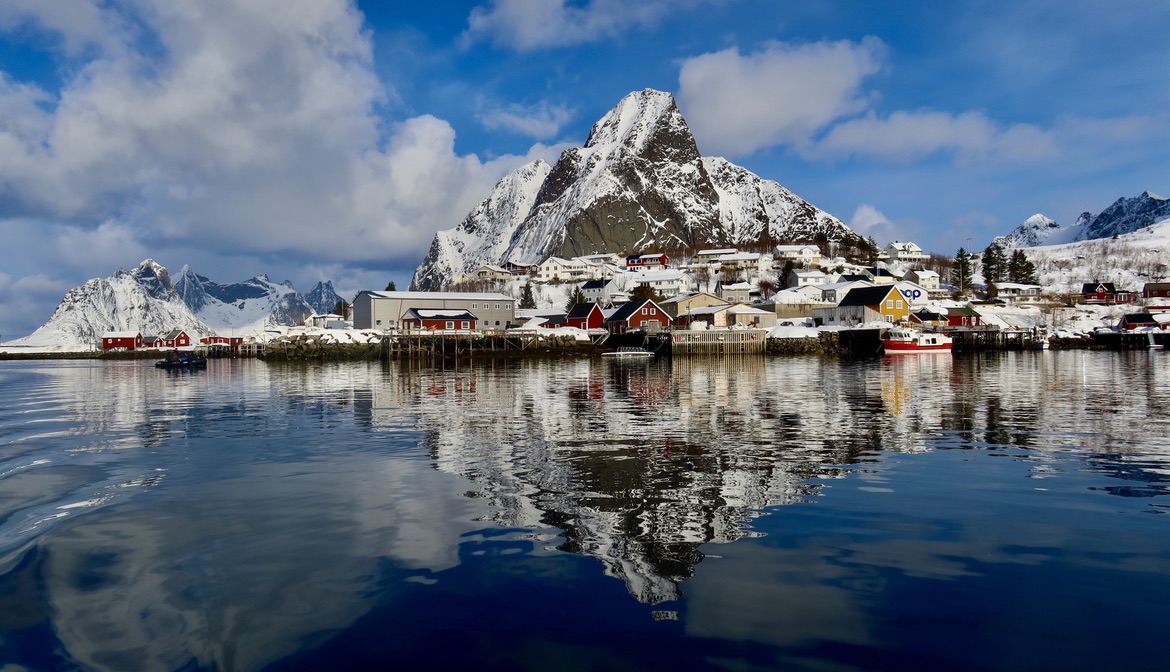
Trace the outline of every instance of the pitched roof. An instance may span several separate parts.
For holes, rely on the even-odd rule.
[[[423,319],[467,320],[478,320],[475,316],[466,310],[450,309],[427,309],[411,308],[407,312]]]
[[[866,306],[879,304],[886,299],[889,294],[896,291],[901,297],[901,292],[893,285],[888,284],[871,287],[859,287],[851,289],[840,303],[839,306]]]
[[[614,322],[619,321],[626,322],[642,308],[648,304],[658,307],[650,298],[639,302],[633,301],[624,304],[611,315],[606,318],[606,322]]]
[[[577,318],[586,318],[595,310],[601,311],[599,307],[596,303],[586,302],[575,304],[566,315],[566,319]]]

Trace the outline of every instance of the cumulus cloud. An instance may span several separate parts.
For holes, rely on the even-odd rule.
[[[865,111],[869,100],[861,86],[864,79],[880,70],[887,49],[877,38],[866,38],[860,42],[840,41],[796,45],[773,43],[756,53],[744,55],[735,47],[686,59],[680,69],[678,99],[681,107],[704,153],[744,155],[768,146],[806,143],[813,135],[839,119]]]
[[[543,102],[533,106],[511,105],[506,107],[492,109],[480,115],[479,120],[484,127],[493,130],[503,129],[541,140],[555,137],[566,123],[572,119],[573,113],[569,108]]]
[[[852,156],[898,161],[916,160],[937,152],[951,152],[961,161],[986,159],[1027,160],[1050,158],[1056,154],[1056,143],[1052,133],[1024,123],[1002,127],[980,112],[951,113],[934,111],[914,112],[898,111],[882,119],[871,111],[863,117],[846,121],[835,126],[822,138],[805,149],[803,153],[812,158],[846,158]]]
[[[468,26],[460,39],[464,46],[483,41],[490,42],[497,46],[523,51],[570,46],[613,37],[633,27],[655,25],[664,15],[698,3],[694,0],[687,1],[645,0],[636,3],[625,0],[592,0],[582,6],[567,5],[566,0],[492,0],[489,5],[474,8],[468,18]]]
[[[135,265],[154,250],[186,251],[192,257],[268,260],[268,267],[245,269],[245,274],[339,264],[385,269],[412,267],[422,258],[436,230],[455,226],[502,175],[534,157],[555,157],[555,149],[537,144],[525,155],[487,159],[455,153],[453,129],[444,121],[426,115],[385,126],[373,109],[391,95],[374,75],[370,39],[362,17],[349,0],[69,0],[78,17],[74,25],[50,3],[5,3],[0,11],[0,30],[31,26],[59,35],[49,48],[70,62],[71,75],[54,91],[0,73],[0,229],[11,232],[0,252],[0,264],[15,277],[49,268],[68,278],[67,265],[92,278]],[[203,274],[224,277],[214,268],[199,268]],[[560,113],[549,108],[550,124]]]

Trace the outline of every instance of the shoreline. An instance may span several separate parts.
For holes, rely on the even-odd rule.
[[[310,346],[285,344],[251,355],[224,353],[217,358],[250,358],[273,362],[306,361],[369,361],[387,358],[380,344],[328,343],[315,343]],[[460,358],[465,356],[501,359],[583,357],[594,357],[608,349],[594,344],[559,341],[532,348],[501,350],[465,350],[453,353],[431,353],[426,359]],[[836,337],[768,338],[760,355],[779,357],[816,355],[825,356],[849,356],[858,354]],[[81,360],[135,361],[162,359],[166,351],[88,351],[26,352],[0,351],[0,361]],[[1049,350],[1130,350],[1145,349],[1115,338],[1117,344],[1091,335],[1073,338],[1051,338]],[[1008,347],[955,349],[955,353],[966,353],[1028,350],[1032,348]],[[701,356],[727,356],[718,352],[693,355],[675,355],[680,357]],[[391,359],[409,359],[413,357],[392,357]]]

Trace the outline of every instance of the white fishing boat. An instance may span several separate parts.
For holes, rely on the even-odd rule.
[[[902,327],[893,327],[881,337],[882,352],[886,354],[909,354],[927,352],[950,352],[953,345],[952,339],[945,335],[937,333],[927,333],[914,329]]]
[[[645,358],[653,357],[654,353],[641,347],[620,347],[616,350],[602,353],[603,357],[628,359]]]

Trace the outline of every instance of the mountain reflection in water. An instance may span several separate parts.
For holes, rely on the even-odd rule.
[[[538,666],[573,650],[585,667],[815,667],[997,669],[1089,666],[1109,654],[1086,635],[1103,627],[1096,606],[1112,606],[1111,636],[1129,644],[1131,670],[1147,662],[1168,619],[1130,604],[1170,596],[1165,521],[1170,487],[1167,357],[1158,353],[1053,352],[847,360],[816,358],[513,361],[427,367],[368,364],[276,366],[253,361],[213,361],[207,371],[170,373],[133,364],[0,362],[0,663],[35,669],[307,669],[345,658],[352,667],[435,658],[435,645],[454,630],[484,633],[441,655],[498,669]],[[672,647],[673,654],[645,657],[646,642]],[[572,634],[586,614],[596,615],[587,633]],[[549,606],[572,598],[569,612]],[[953,645],[962,635],[982,642]]]

